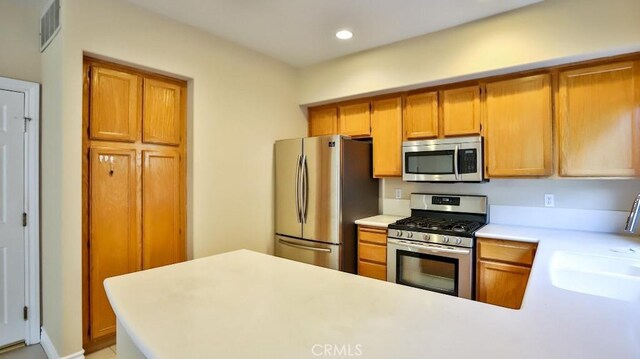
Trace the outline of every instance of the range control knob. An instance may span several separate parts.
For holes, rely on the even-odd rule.
[[[459,244],[457,245],[461,244],[462,240],[461,238],[457,238],[456,240],[456,244]]]
[[[423,234],[423,239],[427,241],[430,239],[430,235],[426,234]]]
[[[402,231],[398,230],[396,232],[396,236],[401,237],[402,235]]]
[[[412,238],[413,237],[413,233],[412,232],[408,232],[407,235],[408,238]]]
[[[449,243],[449,237],[445,236],[443,238],[443,243]]]

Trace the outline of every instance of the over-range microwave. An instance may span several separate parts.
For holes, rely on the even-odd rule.
[[[429,182],[484,182],[483,169],[483,138],[479,136],[468,137],[413,141],[403,141],[402,157],[403,181]]]

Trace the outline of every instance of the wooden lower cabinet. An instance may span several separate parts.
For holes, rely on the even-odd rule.
[[[478,238],[477,242],[476,287],[476,299],[481,302],[516,309],[521,307],[536,249],[538,244],[485,238]]]
[[[364,276],[381,280],[386,280],[386,274],[387,270],[386,263],[386,248],[387,230],[384,228],[370,227],[360,225],[358,228],[358,274]]]
[[[520,309],[529,277],[530,269],[526,267],[496,262],[483,261],[481,260],[477,262],[477,274],[479,278],[477,290],[477,300],[486,303],[514,309]]]

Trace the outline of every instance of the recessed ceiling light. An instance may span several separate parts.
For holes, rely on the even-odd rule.
[[[341,30],[336,33],[336,36],[338,39],[345,40],[352,38],[353,34],[351,31],[345,30]]]

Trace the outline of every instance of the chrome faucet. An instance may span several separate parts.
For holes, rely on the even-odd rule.
[[[632,208],[626,222],[625,231],[630,233],[634,233],[636,229],[637,225],[640,208],[640,193],[639,193],[634,202],[632,206]]]

